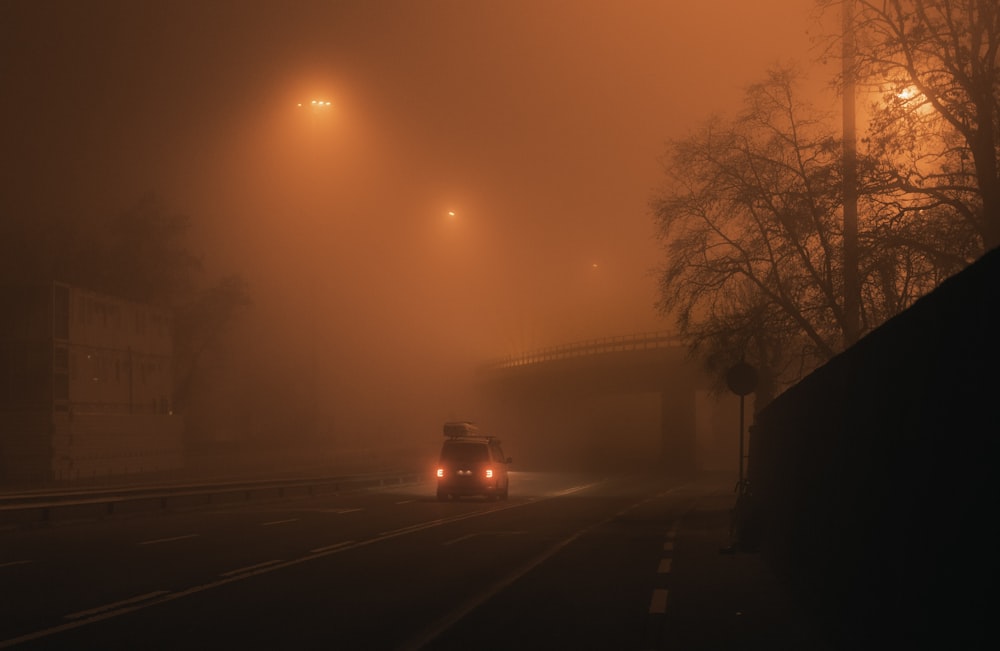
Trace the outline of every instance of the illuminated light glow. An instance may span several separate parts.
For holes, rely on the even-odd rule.
[[[438,468],[436,472],[436,476],[439,478],[441,478],[444,476],[444,472],[443,468]]]
[[[493,471],[492,469],[488,469],[484,472],[486,472],[486,478],[492,478],[493,476]]]
[[[595,263],[592,264],[592,269],[598,269],[599,264],[595,262]]]

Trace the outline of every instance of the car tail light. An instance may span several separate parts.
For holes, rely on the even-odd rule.
[[[493,476],[493,470],[491,469],[487,469],[486,468],[485,473],[486,478],[492,478]]]
[[[436,476],[439,478],[443,478],[444,474],[444,469],[439,467],[436,471]]]

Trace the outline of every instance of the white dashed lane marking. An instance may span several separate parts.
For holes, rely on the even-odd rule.
[[[130,598],[107,604],[94,608],[65,615],[65,619],[78,619],[94,615],[122,607],[151,599],[167,593],[165,590],[159,590]]]
[[[164,538],[142,541],[137,544],[141,545],[147,545],[158,544],[197,537],[201,534],[193,533],[195,534],[188,534]]]
[[[668,596],[668,591],[665,589],[656,589],[653,592],[650,604],[649,611],[650,614],[664,614],[666,611]]]
[[[261,526],[270,526],[274,525],[294,522],[298,521],[298,518],[289,518],[291,519],[286,519],[261,523]]]
[[[0,563],[0,568],[7,567],[29,564],[34,561],[28,560],[18,560],[20,561],[15,561]]]
[[[670,574],[672,567],[674,544],[677,534],[677,524],[676,521],[666,535],[666,540],[663,544],[662,551],[665,556],[660,558],[656,573],[661,576]],[[657,588],[653,590],[650,602],[649,611],[649,615],[662,615],[666,613],[668,598],[668,590],[665,588]],[[657,582],[662,584],[664,578]]]

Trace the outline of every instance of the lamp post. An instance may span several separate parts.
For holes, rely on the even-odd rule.
[[[860,337],[860,291],[858,242],[856,121],[855,114],[855,73],[854,69],[855,45],[853,18],[853,0],[845,0],[842,5],[842,70],[844,79],[843,98],[843,243],[844,289],[844,338],[846,347],[853,345]]]
[[[309,422],[307,426],[312,437],[316,438],[319,431],[319,364],[318,360],[319,350],[318,342],[319,336],[318,311],[319,293],[319,256],[314,251],[310,261],[309,298],[309,337],[310,341],[309,414]],[[313,125],[319,120],[319,116],[329,111],[332,105],[330,101],[313,99],[305,103],[301,102],[297,104],[297,108],[310,111]]]

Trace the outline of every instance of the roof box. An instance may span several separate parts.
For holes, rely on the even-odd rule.
[[[444,436],[452,438],[461,437],[476,437],[480,435],[478,426],[471,422],[467,421],[454,421],[445,423],[443,429]]]

